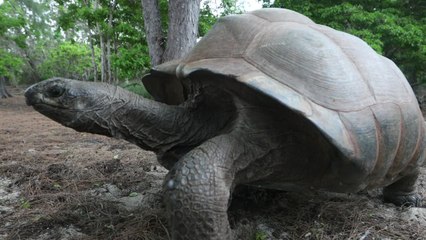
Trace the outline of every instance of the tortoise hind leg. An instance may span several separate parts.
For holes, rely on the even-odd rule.
[[[420,195],[416,193],[415,184],[419,174],[419,171],[416,171],[411,174],[405,176],[394,183],[388,186],[383,189],[383,193],[384,201],[392,203],[398,206],[405,206],[420,207],[422,199]]]

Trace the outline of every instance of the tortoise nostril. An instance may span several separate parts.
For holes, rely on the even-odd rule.
[[[33,86],[28,87],[25,91],[24,95],[26,99],[26,104],[30,106],[36,103],[37,101],[36,97],[35,96],[36,94],[35,85],[31,85]]]
[[[28,93],[29,96],[29,93],[30,95],[33,90],[33,88],[35,84],[34,84],[32,85],[25,90],[24,94],[26,97]]]

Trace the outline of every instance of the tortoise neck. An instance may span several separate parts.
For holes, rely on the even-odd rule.
[[[143,149],[153,151],[158,154],[160,162],[165,165],[173,164],[178,158],[199,144],[212,137],[228,131],[235,118],[236,112],[231,96],[222,92],[210,92],[206,89],[207,94],[202,95],[198,93],[193,95],[185,102],[180,105],[169,105],[141,97],[118,88],[114,90],[113,96],[108,98],[95,114],[88,112],[89,117],[94,124],[88,129],[82,129],[81,131],[96,133],[126,140],[137,145]]]
[[[115,100],[110,106],[108,112],[111,114],[107,124],[109,135],[118,138],[131,142],[146,150],[157,152],[170,148],[179,143],[187,135],[190,128],[191,122],[190,114],[187,108],[183,106],[173,106],[150,100],[134,94],[127,94],[125,99],[121,98],[119,101]]]

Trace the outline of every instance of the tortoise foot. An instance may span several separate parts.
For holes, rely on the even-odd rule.
[[[418,169],[413,172],[403,177],[394,183],[384,188],[383,191],[384,201],[392,203],[398,206],[421,207],[422,197],[418,194],[416,192],[415,184],[419,174]]]
[[[415,207],[420,207],[422,202],[422,198],[419,194],[415,193],[384,193],[384,202],[392,203],[398,206]]]

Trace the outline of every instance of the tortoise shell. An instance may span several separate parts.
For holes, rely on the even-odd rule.
[[[178,104],[185,99],[182,80],[190,78],[198,71],[206,70],[212,73],[230,76],[235,81],[274,99],[286,107],[302,115],[317,127],[324,135],[345,157],[349,164],[357,164],[365,170],[366,184],[378,182],[376,180],[389,178],[384,182],[393,182],[402,171],[415,168],[419,165],[424,146],[424,121],[415,96],[403,74],[392,61],[378,54],[363,41],[355,36],[315,23],[305,16],[290,10],[280,9],[263,9],[244,14],[221,17],[206,36],[202,38],[185,59],[159,65],[143,79],[146,87],[156,100],[170,104]],[[224,87],[229,86],[223,82],[217,82]]]

